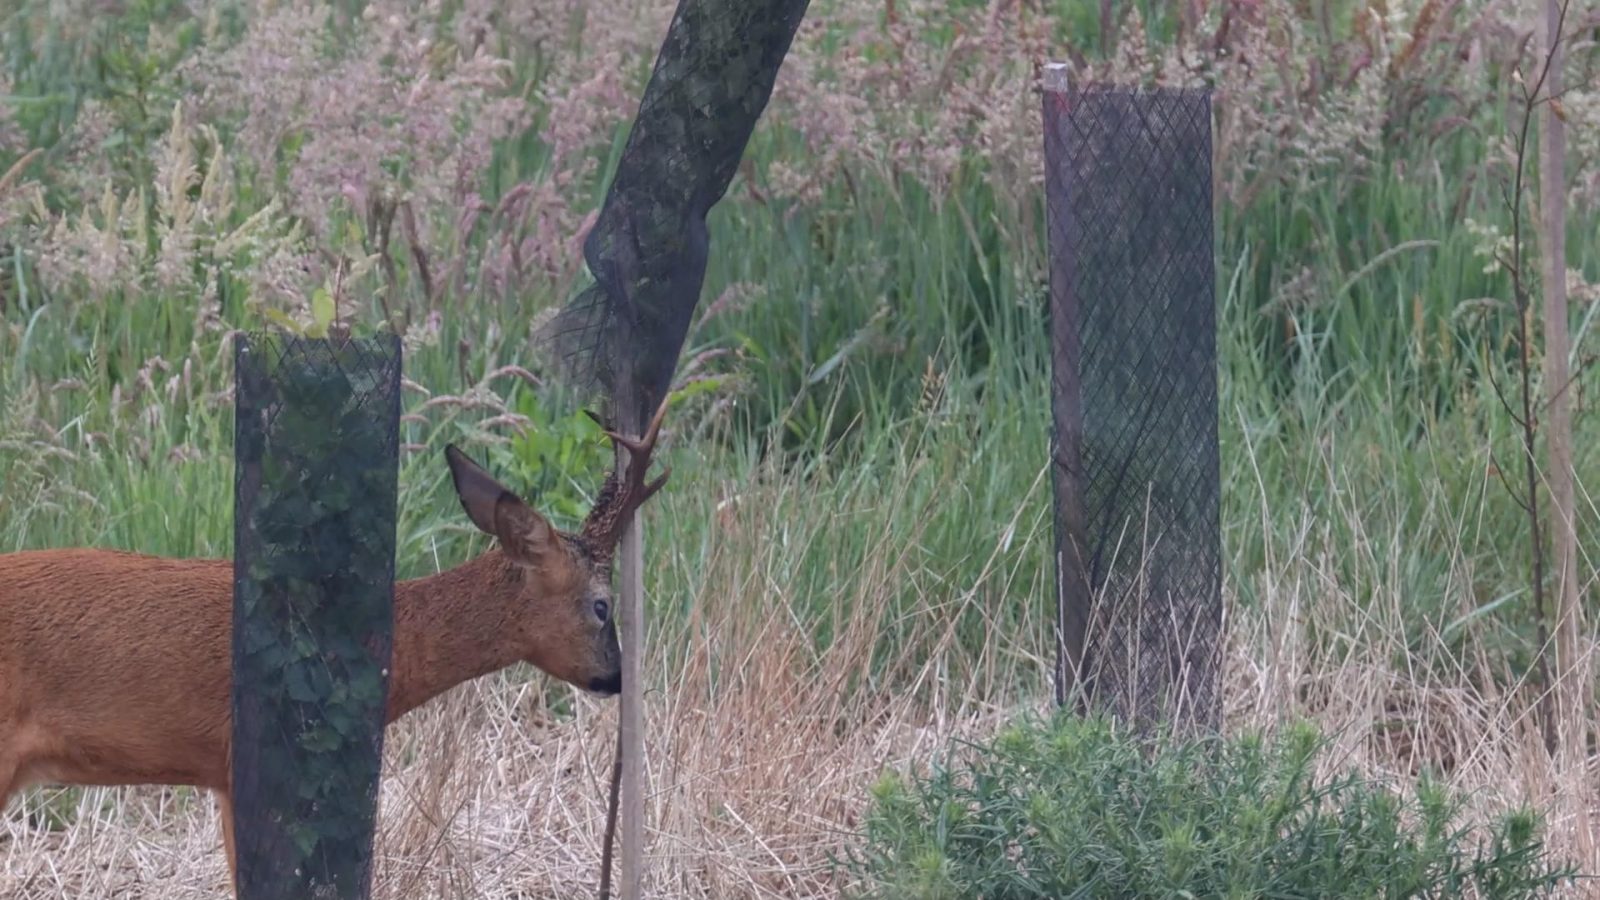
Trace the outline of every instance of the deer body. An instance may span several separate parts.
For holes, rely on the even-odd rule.
[[[228,782],[231,693],[232,564],[225,560],[173,560],[113,551],[74,549],[32,551],[0,557],[0,692],[0,798],[27,784],[45,782],[91,785],[178,784],[223,790]],[[502,552],[492,551],[457,569],[396,585],[394,649],[386,722],[392,722],[451,687],[526,659],[517,591],[482,590],[483,584],[517,584],[516,574]]]
[[[62,549],[0,554],[0,811],[19,789],[35,783],[90,785],[187,784],[214,791],[221,803],[225,850],[233,870],[230,776],[233,567],[228,560],[170,559],[101,549]],[[621,690],[621,656],[610,608],[610,560],[620,522],[661,485],[666,475],[647,486],[642,479],[661,419],[659,412],[645,441],[614,438],[636,454],[626,480],[613,472],[581,536],[561,533],[453,447],[447,452],[456,491],[473,524],[497,538],[499,547],[449,571],[396,584],[394,633],[386,724],[455,686],[523,660],[587,691],[612,696]]]

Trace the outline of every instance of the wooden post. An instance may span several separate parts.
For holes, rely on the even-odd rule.
[[[1092,673],[1084,668],[1089,617],[1093,594],[1087,558],[1088,539],[1083,496],[1082,412],[1078,297],[1073,285],[1075,259],[1070,253],[1049,253],[1052,388],[1052,467],[1056,532],[1056,646],[1055,703],[1061,707],[1073,701],[1080,712],[1088,712]],[[1071,86],[1069,69],[1065,63],[1049,63],[1043,68],[1042,79],[1046,141],[1047,225],[1051,240],[1060,240],[1068,212],[1066,174],[1059,160],[1065,155],[1061,127]]]
[[[620,698],[620,744],[623,770],[619,813],[621,834],[619,895],[622,900],[639,900],[643,896],[645,791],[645,720],[643,704],[643,664],[645,625],[644,609],[642,520],[636,511],[625,525],[619,545],[619,600],[623,629],[621,637],[623,688]],[[636,403],[622,402],[621,407],[623,433],[636,437],[641,435],[645,422]],[[619,447],[617,455],[618,474],[624,474],[630,461],[625,449]]]
[[[1585,738],[1583,697],[1588,683],[1577,662],[1581,607],[1577,571],[1576,511],[1572,436],[1569,307],[1566,279],[1566,135],[1558,100],[1564,85],[1562,31],[1566,0],[1545,0],[1546,80],[1540,126],[1540,197],[1543,298],[1543,379],[1548,408],[1545,418],[1551,507],[1551,544],[1554,574],[1557,733],[1561,768],[1581,780]],[[1579,801],[1574,808],[1580,818],[1577,831],[1586,856],[1592,853],[1586,805]]]

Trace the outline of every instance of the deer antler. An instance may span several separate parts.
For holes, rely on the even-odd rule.
[[[614,444],[627,450],[629,457],[625,474],[620,475],[615,467],[609,474],[581,530],[581,536],[594,554],[608,561],[620,539],[624,525],[638,508],[662,487],[670,474],[670,469],[664,469],[656,479],[647,482],[646,477],[667,407],[665,399],[654,415],[644,435],[636,440],[612,430],[592,412],[588,413],[602,428]]]

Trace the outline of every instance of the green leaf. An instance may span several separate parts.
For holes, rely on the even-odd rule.
[[[307,332],[297,323],[280,310],[266,306],[262,311],[266,318],[275,325],[287,331],[303,336]]]
[[[343,740],[339,733],[334,729],[324,725],[318,725],[303,734],[300,741],[302,747],[312,752],[325,753],[338,749],[342,745]]]
[[[307,675],[307,666],[303,663],[289,667],[286,672],[285,679],[289,697],[297,702],[308,703],[314,702],[319,699]]]
[[[305,331],[308,336],[321,340],[327,336],[329,327],[335,316],[335,304],[331,293],[324,287],[315,290],[312,295],[311,302],[313,321],[311,327]]]
[[[319,839],[315,829],[303,824],[295,824],[291,830],[291,837],[296,847],[304,858],[309,858],[315,849]]]

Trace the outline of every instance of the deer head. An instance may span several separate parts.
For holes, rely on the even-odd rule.
[[[663,486],[670,472],[665,470],[653,481],[645,480],[666,409],[664,402],[638,440],[604,429],[614,445],[626,451],[626,467],[610,472],[579,534],[557,531],[547,520],[453,445],[445,449],[455,489],[468,517],[481,530],[495,537],[508,563],[504,577],[516,584],[503,586],[517,591],[517,623],[527,650],[522,657],[547,672],[580,688],[608,696],[621,690],[621,656],[613,615],[615,607],[611,589],[612,561],[625,524],[640,506]]]

